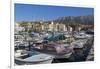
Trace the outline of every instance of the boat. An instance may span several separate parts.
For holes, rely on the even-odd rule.
[[[73,48],[69,46],[71,45],[66,44],[63,44],[53,43],[47,43],[49,44],[40,45],[36,45],[36,47],[33,47],[33,50],[35,50],[39,52],[51,55],[57,58],[65,58],[66,56],[66,58],[70,56],[72,54]]]
[[[78,40],[77,40],[71,43],[71,46],[74,48],[83,48],[85,43],[87,42],[87,39],[80,39]]]
[[[88,61],[93,61],[94,59],[94,50],[93,45],[92,47],[89,52],[89,53],[86,59]]]
[[[18,53],[18,50],[15,54],[15,58],[14,56],[15,60],[15,64],[20,65],[26,65],[39,64],[44,64],[51,63],[53,59],[53,56],[45,54],[40,53],[35,51],[30,51],[20,50]]]
[[[64,36],[67,38],[68,38],[72,37],[71,33],[67,32],[64,32]]]
[[[84,32],[79,32],[75,34],[74,33],[74,37],[80,39],[84,39],[92,37],[91,35],[87,34]]]

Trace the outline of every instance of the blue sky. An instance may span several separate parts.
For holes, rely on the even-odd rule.
[[[72,16],[78,16],[93,15],[94,13],[94,9],[93,8],[89,8],[75,7],[69,7],[55,6],[42,5],[38,5],[26,4],[15,4],[15,20],[16,22],[27,21],[32,21],[43,20],[43,19],[47,21],[47,20],[51,20],[56,19],[59,17]]]

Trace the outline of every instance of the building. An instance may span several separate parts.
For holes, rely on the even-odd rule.
[[[58,24],[58,31],[67,31],[67,26],[66,28],[65,24]]]
[[[31,23],[33,22],[20,23],[16,23],[15,26],[15,30],[18,31],[37,31],[35,32],[48,31],[54,32],[67,31],[71,32],[74,31],[79,31],[83,29],[87,29],[89,26],[89,28],[93,26],[88,25],[90,26],[86,25],[88,26],[84,25],[83,25],[72,27],[72,26],[60,23],[56,23],[52,21],[53,22],[48,23],[50,22],[46,22],[40,21],[41,22],[37,22]]]
[[[18,33],[20,31],[25,31],[25,28],[20,26],[20,23],[15,23],[14,29],[15,33]]]
[[[67,31],[68,31],[72,32],[73,30],[74,29],[70,26],[67,26]]]

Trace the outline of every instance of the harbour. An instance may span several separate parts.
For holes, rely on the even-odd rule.
[[[80,38],[81,36],[79,38],[77,37],[76,39],[76,35],[74,36],[75,35],[68,37],[65,38],[63,34],[61,37],[62,32],[61,34],[59,33],[57,34],[56,32],[57,37],[56,35],[55,38],[51,36],[52,37],[48,36],[49,38],[50,39],[46,39],[44,36],[43,38],[39,37],[36,38],[36,35],[35,38],[37,39],[34,39],[34,37],[25,41],[25,39],[22,40],[24,41],[17,42],[20,40],[16,40],[15,43],[16,47],[15,45],[15,53],[16,54],[18,54],[18,49],[19,50],[23,50],[21,51],[19,51],[20,54],[18,58],[16,55],[15,56],[15,61],[16,65],[22,65],[26,64],[24,65],[35,64],[40,64],[44,63],[42,64],[49,63],[57,63],[72,62],[77,62],[89,60],[88,56],[90,51],[91,48],[92,50],[93,43],[93,39],[94,39],[93,35],[88,35],[88,36],[87,38],[87,33],[84,37],[84,39],[82,35],[82,38]],[[36,51],[37,53],[34,56],[34,54]],[[26,53],[23,55],[21,54]],[[17,38],[19,36],[18,34]],[[29,53],[30,52],[32,53]],[[93,58],[93,55],[92,56]]]
[[[27,65],[44,64],[63,63],[74,62],[79,62],[94,61],[94,9],[92,8],[73,7],[56,6],[42,5],[20,4],[16,4],[15,7],[15,15],[16,15],[15,19],[14,28],[14,63],[16,66],[19,65]]]

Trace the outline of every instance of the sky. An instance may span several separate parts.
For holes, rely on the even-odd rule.
[[[78,7],[74,7],[60,6],[55,6],[45,5],[41,5],[27,4],[15,4],[15,10],[14,8],[15,14],[14,12],[15,18],[15,22],[28,21],[33,21],[46,20],[44,21],[52,20],[56,19],[60,17],[73,16],[81,16],[90,15],[94,15],[94,9],[92,8],[88,8]]]

